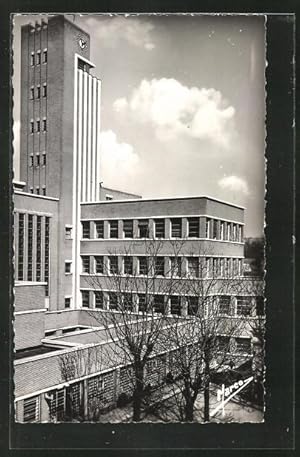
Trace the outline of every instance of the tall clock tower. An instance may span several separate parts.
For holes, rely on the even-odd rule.
[[[57,308],[64,308],[65,297],[71,297],[71,307],[79,307],[80,241],[80,201],[94,201],[98,200],[99,166],[100,100],[101,81],[92,74],[94,66],[90,61],[90,38],[88,34],[63,16],[52,16],[48,21],[22,27],[21,48],[21,130],[20,177],[26,184],[25,191],[31,193],[55,198],[59,200],[59,237],[57,245],[57,270],[58,274],[57,297]]]

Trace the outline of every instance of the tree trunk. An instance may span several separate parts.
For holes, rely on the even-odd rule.
[[[136,376],[136,382],[135,389],[133,395],[133,421],[136,422],[142,421],[141,420],[142,405],[144,390],[144,372],[143,367],[138,367],[135,374]]]
[[[205,422],[209,422],[210,417],[209,413],[210,409],[210,398],[209,385],[209,381],[208,381],[205,386],[204,391],[204,420]]]
[[[192,400],[188,400],[190,401],[186,402],[185,409],[185,421],[189,422],[193,422],[194,420],[194,404]]]

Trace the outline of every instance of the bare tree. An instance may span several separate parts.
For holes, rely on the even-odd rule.
[[[142,419],[142,415],[149,398],[149,383],[145,377],[147,365],[160,346],[160,340],[164,327],[169,323],[166,317],[167,309],[167,300],[174,292],[178,281],[173,273],[174,265],[166,266],[165,258],[163,252],[172,253],[172,257],[178,258],[183,242],[165,242],[150,239],[145,241],[135,241],[122,251],[115,252],[111,251],[100,267],[101,275],[90,274],[87,278],[88,285],[95,291],[97,304],[102,309],[100,313],[89,310],[89,314],[105,329],[106,338],[113,342],[110,348],[109,358],[114,360],[115,366],[122,366],[126,370],[132,389],[133,421],[137,422]],[[121,263],[117,259],[121,257]]]
[[[174,396],[180,421],[194,421],[195,403],[200,392],[204,391],[204,421],[210,421],[210,384],[215,372],[224,371],[242,363],[246,356],[232,356],[232,339],[247,333],[250,337],[251,331],[247,326],[254,316],[252,298],[259,292],[252,282],[243,277],[234,265],[228,265],[227,261],[220,265],[220,259],[209,258],[204,252],[198,252],[193,248],[193,257],[190,257],[192,267],[188,270],[185,280],[181,281],[181,296],[184,297],[186,309],[186,317],[178,316],[176,320],[172,315],[172,324],[168,328],[166,344],[176,347],[172,357]],[[231,297],[239,297],[240,303],[234,313]]]

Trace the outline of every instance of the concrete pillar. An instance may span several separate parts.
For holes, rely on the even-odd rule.
[[[149,219],[149,237],[150,239],[154,239],[155,231],[154,225],[154,221],[153,219]]]
[[[105,220],[104,223],[104,239],[108,239],[109,237],[109,224],[107,220]]]
[[[139,220],[135,219],[133,221],[133,238],[138,238],[138,221]]]
[[[166,218],[165,221],[165,237],[166,239],[170,239],[171,237],[171,222],[170,218]]]
[[[95,223],[94,221],[90,221],[90,237],[91,239],[95,239],[96,238],[96,234]]]
[[[138,258],[135,256],[133,256],[133,275],[137,275],[138,273]]]
[[[115,403],[116,403],[120,394],[120,368],[116,368],[114,372],[114,399]]]
[[[108,310],[109,308],[109,297],[108,292],[103,292],[103,308],[104,310]]]
[[[200,238],[205,238],[206,236],[206,217],[200,217]]]
[[[170,297],[165,297],[165,313],[166,315],[170,315],[171,313],[171,308]]]
[[[217,227],[217,237],[216,239],[220,240],[221,238],[221,221],[219,220],[216,221]]]
[[[184,297],[184,296],[180,298],[181,302],[181,316],[182,316],[186,317],[188,314],[188,304],[187,297]]]
[[[171,272],[171,262],[170,257],[166,256],[164,258],[164,272],[166,277],[170,277],[173,276],[174,278],[174,272]]]
[[[121,256],[117,256],[118,260],[118,270],[121,275],[124,274],[124,257],[120,255]]]
[[[118,238],[124,238],[123,224],[123,220],[118,220]]]
[[[181,270],[182,275],[183,277],[187,275],[188,273],[188,261],[186,257],[182,257]]]
[[[183,219],[182,217],[182,238],[187,238],[188,236],[188,220],[185,216]]]
[[[237,316],[237,297],[235,296],[231,296],[231,312],[233,316]]]

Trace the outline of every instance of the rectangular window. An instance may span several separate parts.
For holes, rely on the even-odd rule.
[[[30,131],[33,135],[34,131],[34,121],[31,121],[30,124]]]
[[[47,120],[45,119],[43,119],[43,131],[46,132],[47,130]]]
[[[181,313],[180,297],[178,296],[171,296],[170,301],[170,308],[171,314],[176,315],[180,315]]]
[[[34,66],[35,64],[35,56],[33,52],[31,53],[30,62],[31,66]]]
[[[175,218],[171,219],[171,236],[174,238],[181,238],[182,234],[182,220],[179,218]]]
[[[124,220],[123,223],[124,238],[133,238],[133,220]]]
[[[144,294],[138,294],[138,308],[139,312],[146,312],[147,310],[146,295]]]
[[[141,238],[147,238],[149,233],[149,221],[148,219],[144,219],[142,220],[138,220],[138,237]]]
[[[164,257],[157,257],[153,260],[155,260],[154,265],[154,274],[160,276],[164,276]]]
[[[104,300],[103,293],[102,291],[98,291],[96,292],[95,293],[95,307],[99,309],[103,309],[104,307]]]
[[[229,296],[220,296],[219,299],[219,314],[224,315],[230,315],[230,309],[231,297]]]
[[[24,422],[35,422],[39,421],[40,417],[40,405],[39,396],[29,398],[25,399],[24,400],[23,406],[24,410]]]
[[[34,159],[33,155],[30,155],[30,167],[33,167],[34,165]]]
[[[95,272],[98,274],[103,274],[104,272],[104,261],[103,256],[95,256]]]
[[[109,259],[109,270],[110,274],[118,274],[118,257],[116,256],[110,256]]]
[[[251,339],[249,338],[236,338],[236,352],[246,354],[250,354],[251,352]]]
[[[81,256],[82,264],[82,272],[85,273],[90,273],[90,257],[88,256]]]
[[[46,188],[44,185],[42,188],[42,195],[45,196],[46,196]]]
[[[133,298],[131,293],[123,293],[122,296],[122,307],[124,311],[128,312],[132,312],[133,310]]]
[[[162,295],[154,295],[154,300],[153,304],[154,312],[158,313],[163,314],[165,313],[165,309],[164,296]]]
[[[138,257],[139,273],[141,275],[147,275],[148,273],[148,261],[147,257],[141,256],[143,257]]]
[[[47,50],[44,50],[43,53],[43,63],[47,63],[47,56],[48,58],[47,54]]]
[[[36,131],[39,132],[40,132],[40,120],[37,120],[37,121],[36,125],[37,123]]]
[[[96,221],[95,224],[96,234],[96,238],[101,239],[99,238],[103,239],[104,237],[104,221]]]
[[[50,254],[50,217],[45,217],[45,234],[44,255],[44,279],[47,284],[46,287],[46,296],[50,295],[49,294],[49,274]]]
[[[217,343],[218,351],[228,353],[230,349],[230,338],[226,336],[218,336],[217,341]]]
[[[36,166],[39,167],[40,165],[40,156],[38,153],[36,156]]]
[[[42,158],[42,165],[45,166],[46,164],[46,153],[43,153]]]
[[[43,97],[47,97],[47,84],[45,84],[47,83],[43,84]]]
[[[40,86],[37,86],[37,99],[40,99],[41,95],[41,90]]]
[[[170,257],[170,276],[173,277],[180,277],[181,275],[181,258],[179,257]]]
[[[188,314],[191,315],[196,315],[198,311],[198,297],[194,296],[189,296],[188,298],[187,296],[188,310]]]
[[[28,281],[32,281],[33,279],[33,215],[29,214],[28,217],[28,238],[27,242],[28,244],[27,248],[28,252],[27,277]]]
[[[118,221],[116,220],[112,220],[110,221],[109,222],[109,237],[112,238],[118,238]]]
[[[19,213],[19,217],[18,238],[18,280],[23,280],[24,278],[24,244],[25,224],[25,216],[23,213]]]
[[[71,239],[72,237],[72,227],[70,226],[66,226],[65,229],[65,238],[67,239]]]
[[[83,221],[82,224],[82,237],[88,239],[90,238],[90,221]]]
[[[33,100],[34,98],[34,87],[31,87],[30,90],[30,99]]]
[[[71,274],[71,261],[65,261],[65,273],[69,274],[70,272]]]
[[[200,226],[200,222],[199,218],[188,218],[188,237],[190,237],[199,238]]]
[[[251,297],[237,297],[237,315],[245,316],[249,316],[251,315],[252,307]]]
[[[165,220],[163,219],[156,219],[154,220],[155,232],[155,237],[158,238],[165,238]]]
[[[112,310],[117,310],[118,308],[118,297],[117,293],[114,292],[110,292],[109,295],[109,309]]]
[[[188,272],[190,277],[199,277],[199,258],[197,257],[188,257]]]
[[[133,258],[131,256],[127,256],[125,257],[124,258],[124,274],[132,275],[133,273]]]
[[[210,237],[210,233],[211,219],[206,218],[206,238],[209,239]]]
[[[65,297],[64,303],[64,307],[67,309],[70,308],[71,304],[71,298],[69,297]]]
[[[33,194],[33,187],[30,187],[30,193]]]
[[[65,389],[63,388],[61,389],[52,391],[50,394],[51,395],[50,406],[50,415],[58,421],[63,421],[65,418],[65,414],[66,410],[65,406],[66,400]]]
[[[37,216],[37,227],[36,246],[36,279],[37,281],[41,281],[42,272],[41,271],[41,267],[42,247],[41,239],[42,231],[42,218],[41,216]]]
[[[86,307],[89,308],[90,304],[90,302],[89,291],[81,291],[82,297],[82,307]]]
[[[218,221],[214,219],[212,219],[213,231],[212,229],[213,234],[212,232],[212,238],[214,239],[218,239]]]
[[[40,195],[40,189],[38,185],[36,188],[36,194],[39,195]]]
[[[37,51],[37,63],[36,61],[37,65],[39,65],[41,64],[41,52],[39,51]]]

